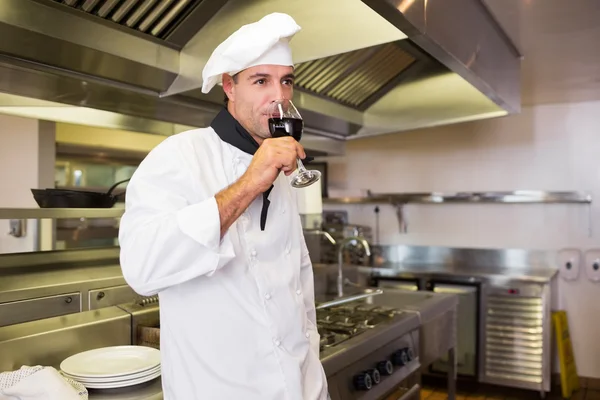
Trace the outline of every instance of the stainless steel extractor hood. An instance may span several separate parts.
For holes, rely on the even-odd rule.
[[[110,0],[3,0],[0,10],[0,91],[9,94],[188,126],[206,126],[222,105],[223,95],[218,88],[208,95],[200,93],[202,68],[215,47],[237,28],[274,11],[290,13],[303,28],[292,41],[297,70],[296,100],[306,121],[308,137],[332,155],[342,148],[345,139],[503,115],[520,112],[520,56],[479,0]]]

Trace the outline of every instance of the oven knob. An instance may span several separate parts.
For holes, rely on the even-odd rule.
[[[366,391],[366,390],[370,390],[372,387],[372,381],[371,376],[367,373],[360,373],[354,377],[354,385],[357,390]]]
[[[414,358],[414,353],[412,348],[408,347],[406,350],[408,361],[412,361]]]
[[[392,363],[397,366],[403,366],[407,364],[409,360],[405,349],[401,349],[403,350],[399,350],[392,354]]]
[[[393,365],[390,361],[386,360],[386,361],[379,362],[377,365],[377,368],[380,373],[380,374],[390,376],[393,372]]]
[[[372,382],[375,384],[379,384],[381,380],[380,372],[376,369],[371,369],[367,371],[367,372],[371,378]]]

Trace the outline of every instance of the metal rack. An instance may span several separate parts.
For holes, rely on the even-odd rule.
[[[103,209],[99,208],[92,209],[82,208],[0,208],[0,219],[59,219],[82,218],[118,218],[122,216],[125,210],[121,208],[107,208]]]
[[[560,191],[549,191],[519,190],[518,191],[496,192],[473,192],[439,193],[434,192],[428,193],[391,193],[377,194],[371,193],[366,197],[352,197],[332,198],[322,199],[325,204],[383,204],[387,203],[392,205],[413,203],[418,204],[463,203],[507,203],[512,204],[555,203],[588,204],[592,202],[592,198],[591,194],[582,192]]]
[[[591,205],[592,201],[592,195],[584,192],[564,191],[551,191],[517,190],[518,191],[494,192],[487,192],[427,193],[393,193],[375,194],[369,191],[367,197],[352,197],[330,198],[323,199],[324,204],[356,205],[375,204],[389,204],[395,207],[400,232],[406,234],[408,230],[404,207],[407,204],[441,204],[445,203],[460,204],[476,203],[483,204],[583,204]],[[588,235],[592,237],[591,207],[589,207],[590,219]]]

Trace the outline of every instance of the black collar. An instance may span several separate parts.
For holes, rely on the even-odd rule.
[[[232,116],[226,108],[223,108],[211,122],[211,126],[222,140],[227,143],[250,155],[254,155],[259,145],[246,129]],[[274,186],[272,185],[267,191],[263,193],[263,205],[261,215],[261,230],[264,231],[266,223],[267,214],[270,203],[268,197]]]
[[[255,139],[251,135],[229,112],[226,108],[223,108],[211,122],[211,126],[222,140],[227,143],[250,155],[254,155],[259,146]]]

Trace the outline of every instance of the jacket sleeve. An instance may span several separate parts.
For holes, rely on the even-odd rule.
[[[201,184],[201,177],[193,177],[177,146],[167,143],[168,139],[151,152],[137,169],[127,187],[125,212],[121,219],[119,234],[121,268],[126,282],[140,295],[153,295],[167,288],[201,276],[209,276],[235,257],[234,248],[227,232],[221,241],[220,226],[220,217],[214,193],[207,193]]]

